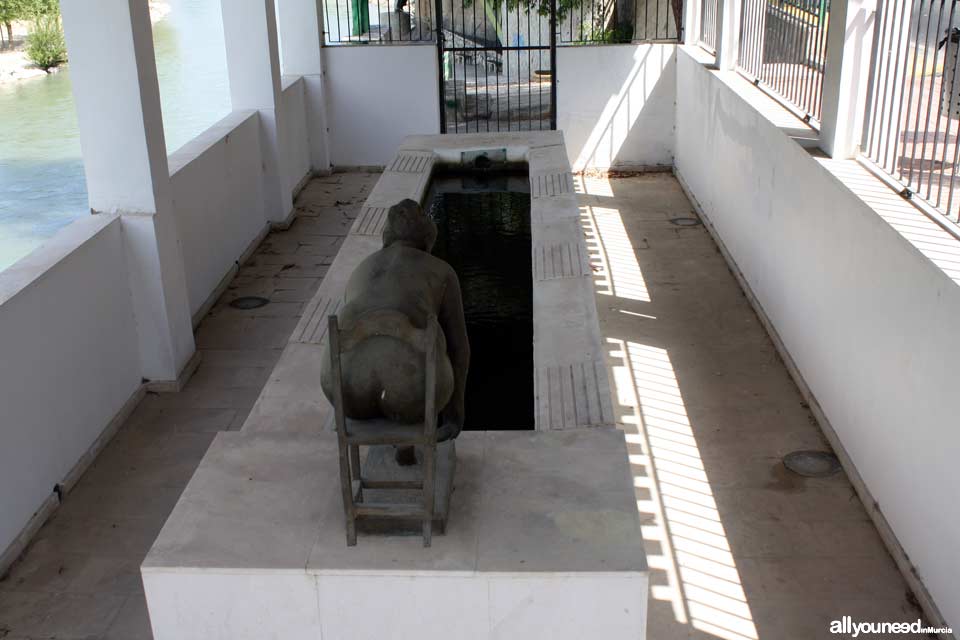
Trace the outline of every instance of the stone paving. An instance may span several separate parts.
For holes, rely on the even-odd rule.
[[[789,474],[779,460],[794,449],[824,449],[828,447],[761,325],[703,226],[676,226],[670,219],[696,217],[674,178],[666,173],[619,179],[577,179],[577,190],[594,273],[597,302],[618,423],[626,432],[651,573],[650,640],[725,638],[734,640],[831,638],[828,621],[848,614],[858,621],[915,620],[918,616],[902,579],[843,473],[814,481]],[[181,394],[148,395],[10,572],[0,580],[0,638],[7,640],[45,639],[136,640],[151,638],[138,566],[217,431],[240,428],[373,183],[377,174],[337,174],[313,180],[297,200],[298,219],[288,232],[271,233],[198,329],[197,343],[204,356],[199,369]],[[240,295],[265,295],[272,303],[254,311],[237,311],[226,304]]]
[[[798,640],[830,638],[829,622],[848,614],[856,621],[914,621],[922,615],[910,602],[905,584],[844,473],[812,480],[787,472],[780,459],[798,449],[830,450],[828,444],[733,275],[673,175],[662,173],[619,179],[577,179],[576,185],[595,281],[599,317],[618,424],[626,431],[651,574],[649,640],[724,638],[734,640]]]
[[[0,581],[0,636],[3,640],[50,639],[121,640],[151,639],[151,635],[138,567],[217,431],[239,429],[269,376],[306,303],[311,299],[378,174],[338,174],[312,180],[296,200],[297,219],[288,231],[271,233],[239,272],[228,289],[196,330],[196,343],[203,356],[197,372],[179,394],[148,394],[31,544],[24,556]],[[265,296],[271,303],[257,310],[240,311],[227,305],[234,298],[249,295]]]

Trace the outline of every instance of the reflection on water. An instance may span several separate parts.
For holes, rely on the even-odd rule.
[[[432,178],[427,210],[439,229],[433,254],[449,263],[459,277],[467,331],[471,347],[471,359],[466,391],[466,430],[483,430],[488,428],[525,430],[534,428],[533,295],[529,189],[527,174],[514,176],[507,174],[490,176],[452,175]]]
[[[0,270],[4,269],[74,219],[88,212],[76,117],[68,67],[57,74],[0,86]],[[219,0],[170,0],[171,12],[153,28],[167,149],[173,151],[230,112],[230,103]]]

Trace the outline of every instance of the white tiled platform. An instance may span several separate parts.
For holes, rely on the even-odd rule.
[[[457,440],[458,464],[447,531],[425,549],[420,536],[360,535],[357,547],[346,546],[335,438],[329,434],[226,433],[218,435],[142,566],[144,584],[155,640],[339,639],[426,638],[645,638],[648,577],[643,541],[623,432],[612,428],[559,432],[466,432]]]

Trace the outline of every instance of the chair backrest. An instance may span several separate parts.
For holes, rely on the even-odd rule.
[[[429,442],[434,442],[436,437],[437,423],[436,393],[437,357],[436,349],[440,328],[436,315],[430,314],[427,319],[426,330],[422,332],[422,341],[420,347],[424,353],[425,363],[424,435]],[[346,422],[343,406],[343,399],[341,357],[345,344],[348,349],[356,345],[356,341],[352,338],[345,341],[340,333],[338,315],[328,316],[329,329],[328,333],[334,403],[334,419],[337,432],[346,434]]]

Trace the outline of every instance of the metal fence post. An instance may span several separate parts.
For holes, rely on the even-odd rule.
[[[874,26],[876,14],[875,3],[868,0],[834,0],[830,17],[834,27],[828,31],[826,64],[824,70],[820,145],[823,151],[837,159],[854,157],[865,111],[869,69],[874,39]]]
[[[717,24],[717,68],[721,70],[732,70],[736,68],[739,44],[739,26],[742,4],[742,0],[719,0],[720,5],[719,10],[720,17]]]

